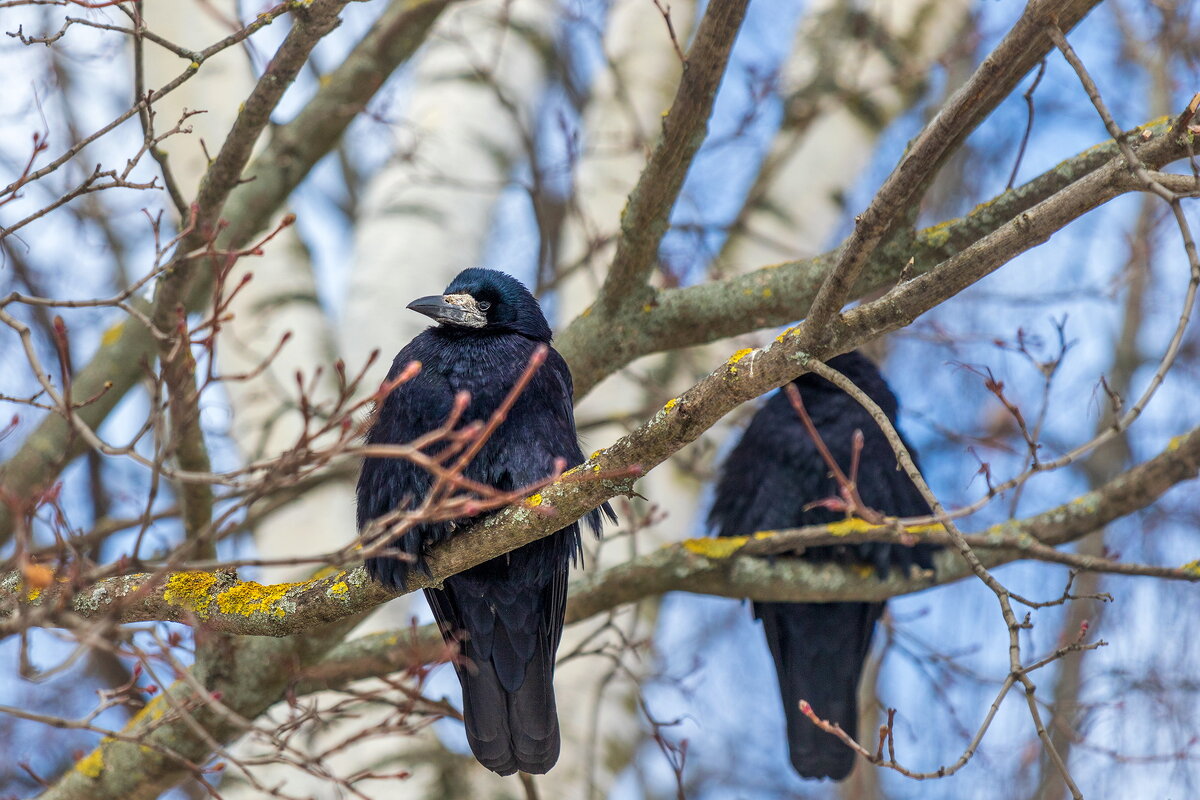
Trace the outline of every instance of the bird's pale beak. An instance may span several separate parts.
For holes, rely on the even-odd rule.
[[[409,303],[407,308],[429,317],[439,323],[475,328],[487,326],[487,316],[478,309],[475,299],[468,294],[452,294],[421,297]]]

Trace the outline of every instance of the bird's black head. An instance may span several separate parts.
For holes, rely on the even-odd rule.
[[[540,342],[550,343],[552,332],[537,300],[521,282],[507,274],[486,268],[469,268],[462,271],[446,288],[442,295],[423,297],[411,302],[407,307],[432,318],[440,324],[465,331],[494,332],[512,332]]]

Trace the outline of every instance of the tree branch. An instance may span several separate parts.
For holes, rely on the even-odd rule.
[[[854,568],[789,559],[768,560],[764,556],[833,542],[884,541],[911,543],[916,539],[945,543],[950,539],[937,525],[898,529],[896,525],[873,526],[854,520],[792,531],[765,532],[748,537],[685,540],[601,572],[582,576],[572,583],[567,619],[573,623],[630,602],[674,590],[779,602],[879,601],[962,579],[972,572],[955,552],[939,553],[934,576],[893,573],[883,579],[863,578]],[[146,573],[107,579],[71,595],[67,586],[28,594],[21,589],[21,574],[13,572],[0,581],[0,589],[6,596],[0,615],[10,625],[25,624],[24,614],[46,613],[43,622],[53,622],[56,603],[68,602],[70,613],[82,619],[111,618],[123,623],[157,620],[189,623],[220,632],[250,635],[285,636],[362,613],[396,596],[368,578],[362,567],[298,583],[268,586],[236,580],[230,573],[180,572],[158,578]],[[1200,427],[1172,440],[1162,453],[1068,503],[1026,519],[1011,521],[965,538],[987,567],[1027,558],[1055,561],[1072,567],[1191,581],[1200,580],[1200,570],[1193,566],[1174,568],[1124,564],[1052,550],[1151,504],[1176,484],[1195,478],[1200,470]],[[433,549],[429,557],[431,576],[414,575],[411,590],[439,585],[447,577],[561,528],[566,514],[547,516],[531,513],[530,502],[547,503],[545,497],[563,489],[562,480],[520,506],[500,512]]]

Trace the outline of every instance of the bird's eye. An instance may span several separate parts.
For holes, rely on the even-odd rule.
[[[477,304],[478,309],[482,311],[486,311],[490,308],[492,304],[487,301],[479,301]]]

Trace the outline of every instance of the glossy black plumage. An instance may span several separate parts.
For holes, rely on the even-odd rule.
[[[800,713],[799,700],[807,699],[818,716],[837,723],[853,737],[857,728],[857,688],[875,624],[883,612],[884,603],[754,603],[754,615],[761,621],[776,667],[786,718],[792,764],[801,777],[845,779],[853,767],[855,753],[832,735],[825,733]],[[845,515],[823,508],[803,509],[809,503],[838,495],[838,486],[783,390],[766,400],[723,465],[709,519],[718,536],[741,536],[760,531],[836,522]],[[829,382],[809,372],[795,381],[810,418],[842,470],[849,472],[855,428],[865,435],[856,485],[865,505],[897,518],[929,514],[929,508],[906,475],[898,469],[895,456],[877,425],[857,402]],[[890,567],[932,569],[932,547],[868,543],[856,545],[808,548],[801,558],[867,563],[884,575]],[[827,362],[850,379],[896,421],[897,400],[873,363],[854,351]]]
[[[445,580],[444,589],[424,592],[447,639],[460,641],[465,663],[455,665],[463,690],[466,733],[473,752],[482,764],[503,776],[518,771],[543,774],[555,764],[559,751],[559,732],[553,690],[554,659],[563,626],[568,568],[580,547],[579,524],[573,523],[558,532]],[[382,403],[366,441],[371,444],[405,443],[439,426],[448,418],[456,392],[470,392],[470,402],[460,424],[487,420],[523,372],[538,345],[550,343],[551,332],[535,298],[513,277],[487,269],[468,269],[459,274],[441,297],[422,298],[409,306],[443,321],[418,335],[396,355],[388,378],[398,375],[412,360],[422,362],[418,376],[394,389]],[[570,467],[585,460],[576,439],[570,371],[561,356],[552,349],[501,425],[465,469],[464,476],[504,491],[522,487],[550,475],[558,458]],[[403,459],[366,458],[358,484],[358,527],[395,509],[416,507],[433,483],[430,473]],[[448,522],[417,525],[390,546],[411,560],[384,555],[366,560],[369,575],[389,587],[404,588],[410,569],[423,568],[426,549],[452,535],[457,525]],[[608,504],[586,516],[588,525],[599,534],[602,511],[612,517]]]

